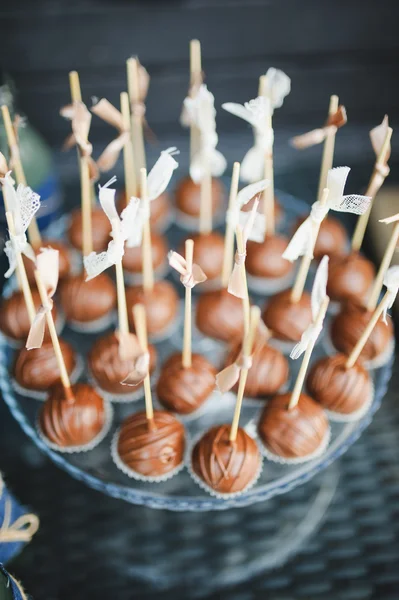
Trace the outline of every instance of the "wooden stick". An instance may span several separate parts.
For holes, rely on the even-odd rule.
[[[324,143],[319,183],[318,193],[317,197],[320,201],[327,182],[328,171],[332,168],[333,164],[335,141],[335,132],[328,133]],[[333,94],[330,98],[329,110],[328,115],[331,116],[337,112],[339,104],[339,97]]]
[[[125,334],[129,333],[128,312],[127,310],[126,297],[122,260],[115,264],[116,274],[117,299],[118,307],[118,329],[121,333]],[[119,224],[119,219],[116,219],[116,223],[112,223],[113,238],[117,245],[120,237]]]
[[[79,75],[77,71],[70,71],[69,74],[69,81],[71,97],[72,102],[82,102],[82,97],[80,84]]]
[[[144,304],[135,304],[133,308],[133,315],[136,334],[141,347],[144,351],[148,351],[147,327],[146,324],[146,314]],[[144,380],[145,407],[147,419],[148,421],[152,422],[154,418],[151,385],[149,372]]]
[[[202,82],[202,72],[201,45],[198,39],[194,39],[190,41],[190,93],[191,97],[198,87]],[[197,127],[193,123],[190,127],[190,163],[200,147],[200,133]]]
[[[359,357],[367,341],[373,330],[384,310],[388,305],[390,301],[390,295],[388,291],[387,291],[379,304],[375,309],[369,322],[362,335],[352,350],[345,364],[346,368],[351,368],[355,364]]]
[[[375,197],[378,192],[380,186],[376,187],[376,182],[379,176],[378,169],[387,163],[387,153],[388,153],[393,130],[389,127],[382,147],[380,153],[377,158],[372,175],[367,188],[365,195],[371,197],[371,201],[367,210],[364,214],[359,216],[356,224],[351,243],[352,251],[359,251],[362,245],[367,226]]]
[[[230,442],[234,442],[236,440],[242,404],[248,373],[248,369],[242,368],[240,374],[239,384],[234,414],[229,438]],[[245,336],[243,342],[242,353],[244,357],[250,357],[252,354],[255,337],[258,329],[261,312],[259,306],[252,306],[250,316],[250,327]]]
[[[300,266],[292,289],[291,296],[291,302],[295,303],[299,302],[302,296],[306,281],[309,270],[313,257],[313,253],[319,231],[321,224],[314,223],[313,226],[314,244],[312,249],[306,254],[302,258]],[[328,190],[329,189],[325,188],[320,202],[321,205],[325,205],[327,201],[328,197]]]
[[[223,288],[227,288],[229,279],[232,271],[234,258],[234,229],[231,218],[226,218],[226,228],[224,244],[224,252],[222,274],[221,280]],[[238,190],[240,167],[240,162],[234,162],[230,190],[228,212],[230,215],[234,212]]]
[[[314,348],[315,342],[309,344],[305,352],[299,372],[292,392],[289,404],[288,409],[291,410],[296,406],[299,400],[302,389],[312,353]],[[323,301],[318,314],[316,318],[315,325],[317,328],[321,324],[325,316],[328,306],[330,298],[326,296]]]
[[[150,220],[149,215],[144,223],[143,228],[142,251],[142,262],[143,284],[143,290],[152,291],[154,286],[154,277],[151,239]],[[141,200],[147,204],[148,216],[150,212],[150,208],[147,193],[147,173],[145,168],[140,169],[140,178]]]
[[[264,178],[269,180],[269,185],[263,192],[262,196],[263,198],[263,211],[266,221],[266,234],[274,235],[275,231],[275,218],[274,195],[274,175],[273,152],[273,145],[270,151],[266,152],[265,156],[264,173]],[[262,75],[259,79],[259,86],[258,95],[261,97],[267,97],[267,79],[266,75]],[[270,111],[266,118],[267,118],[267,128],[272,131],[272,115]]]
[[[243,300],[244,326],[244,335],[249,331],[250,323],[250,314],[251,310],[248,290],[245,263],[243,263],[240,268],[241,268],[241,274],[243,282],[245,289],[245,294]],[[239,254],[245,254],[246,250],[243,237],[243,233],[241,227],[238,225],[236,229],[236,233],[237,247]]]
[[[201,234],[206,235],[210,234],[212,230],[212,178],[208,161],[207,161],[203,168],[204,168],[204,173],[200,185],[200,218],[199,229]]]
[[[139,107],[141,103],[139,72],[139,62],[137,57],[132,57],[127,60],[127,71],[128,91],[131,108],[131,129],[136,169],[136,177],[139,182],[140,180],[140,171],[142,168],[146,168],[146,161],[144,141],[143,130],[143,116],[138,109],[136,111],[134,107]]]
[[[137,197],[137,182],[134,157],[133,146],[131,142],[131,135],[130,137],[130,141],[125,144],[123,151],[124,169],[125,185],[126,205],[128,204],[131,197],[133,196]],[[122,114],[124,127],[126,131],[131,131],[129,98],[127,92],[122,92],[120,95],[121,112]]]
[[[183,368],[190,368],[192,365],[192,351],[191,347],[192,331],[192,289],[188,285],[185,289],[185,303],[184,326],[183,352],[182,361]],[[187,269],[190,273],[192,271],[194,244],[192,238],[185,241],[185,257],[187,265]]]
[[[46,312],[46,319],[50,334],[60,374],[60,379],[65,391],[66,398],[69,400],[73,400],[73,396],[71,388],[71,385],[61,349],[50,305],[48,299],[47,292],[41,278],[39,271],[35,269],[34,273],[38,290],[41,298],[41,302],[44,308],[48,309]]]
[[[3,104],[1,108],[6,133],[7,141],[13,161],[13,167],[18,185],[19,184],[27,185],[27,183],[20,155],[17,141],[13,125],[11,119],[8,106]],[[29,240],[34,250],[38,250],[42,243],[41,235],[37,223],[36,217],[34,215],[28,228],[28,232]],[[12,149],[15,149],[13,154]]]
[[[28,280],[24,263],[20,252],[16,253],[17,271],[18,281],[22,290],[29,318],[30,324],[32,324],[36,314],[36,311],[31,291]],[[6,218],[9,231],[11,235],[15,235],[15,229],[13,216],[11,212],[6,212]]]
[[[396,249],[399,238],[399,221],[397,221],[394,227],[389,241],[382,259],[377,275],[373,284],[367,304],[367,310],[374,311],[377,305],[383,285],[383,280],[386,272],[390,264]]]

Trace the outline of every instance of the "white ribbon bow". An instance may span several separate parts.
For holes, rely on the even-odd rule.
[[[350,169],[349,167],[338,167],[329,170],[327,180],[328,197],[327,202],[323,205],[318,201],[312,205],[309,217],[302,223],[293,236],[282,256],[291,262],[295,261],[301,256],[309,254],[313,259],[313,253],[316,240],[317,228],[326,216],[330,209],[339,212],[351,213],[359,215],[364,213],[368,208],[371,201],[371,197],[359,195],[343,195],[345,185]]]
[[[264,171],[265,153],[272,151],[274,136],[273,129],[269,127],[268,117],[273,113],[272,104],[269,98],[263,97],[258,97],[255,99],[251,100],[243,105],[234,103],[225,103],[221,107],[228,112],[246,121],[254,127],[254,146],[250,148],[242,161],[240,173],[243,181],[253,182],[262,178]]]
[[[242,208],[256,196],[257,196],[267,188],[270,183],[268,179],[263,179],[260,181],[249,185],[244,188],[237,194],[236,201],[232,209],[228,209],[226,216],[227,223],[235,230],[238,224],[244,228],[251,215],[250,211],[242,211]],[[265,215],[257,212],[254,218],[253,226],[247,239],[260,243],[264,241],[266,229],[266,222]]]
[[[197,94],[193,97],[187,97],[184,101],[184,106],[190,122],[197,127],[200,133],[200,147],[193,157],[190,166],[190,176],[195,183],[200,183],[204,175],[209,169],[212,176],[218,177],[222,175],[227,166],[226,158],[216,148],[218,141],[218,136],[216,130],[216,111],[214,105],[214,96],[203,83],[199,88]]]
[[[310,344],[315,344],[322,330],[324,317],[319,323],[316,322],[322,305],[327,295],[326,292],[328,277],[328,266],[329,260],[328,256],[324,256],[321,260],[315,276],[314,282],[311,295],[311,302],[312,322],[303,333],[299,342],[295,345],[290,354],[291,359],[298,359],[306,350]]]
[[[291,91],[291,80],[289,76],[281,70],[274,68],[269,68],[266,74],[266,91],[265,95],[270,99],[272,114],[273,114],[274,109],[279,108],[282,106],[284,99]]]
[[[387,325],[387,311],[392,307],[397,295],[399,287],[399,266],[391,266],[386,272],[382,283],[386,286],[389,297],[389,301],[383,312],[383,320]]]
[[[141,246],[144,224],[150,217],[148,205],[165,191],[171,179],[174,170],[178,168],[178,163],[172,156],[179,154],[179,150],[175,147],[171,147],[162,152],[157,161],[147,176],[147,196],[148,202],[137,198],[132,197],[131,199],[138,203],[137,212],[135,216],[135,227],[131,229],[126,240],[126,245],[128,248]]]
[[[109,243],[106,251],[99,253],[91,252],[88,256],[84,257],[84,265],[87,275],[86,281],[89,281],[111,266],[120,262],[124,254],[124,245],[136,223],[136,217],[138,209],[138,199],[132,198],[127,206],[119,216],[115,206],[115,189],[108,188],[116,181],[116,177],[112,177],[104,186],[99,186],[99,200],[102,207],[111,224],[112,230],[111,235],[113,238]]]
[[[3,192],[7,200],[8,209],[12,214],[14,222],[15,235],[10,233],[10,240],[6,241],[4,251],[9,261],[9,267],[4,277],[9,278],[14,273],[17,263],[17,256],[21,253],[34,262],[36,259],[34,251],[27,239],[26,232],[35,214],[40,207],[40,196],[29,187],[20,183],[15,191],[14,184],[10,171],[6,173],[5,177],[0,179],[3,187]]]

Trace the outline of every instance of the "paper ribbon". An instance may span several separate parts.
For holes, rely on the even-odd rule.
[[[218,136],[216,130],[216,111],[214,105],[214,96],[203,83],[194,97],[187,97],[184,102],[191,123],[197,127],[200,133],[200,147],[193,157],[190,166],[190,176],[195,183],[200,183],[204,176],[209,170],[212,176],[218,177],[222,175],[226,168],[227,164],[226,160],[219,150],[215,150],[218,143]]]
[[[383,312],[383,320],[387,325],[387,311],[392,307],[398,293],[399,285],[399,266],[396,265],[389,268],[386,272],[382,283],[386,286],[389,299],[388,303]]]
[[[323,318],[320,323],[316,323],[317,318],[322,305],[327,295],[326,291],[328,278],[328,266],[329,260],[328,256],[324,256],[320,262],[319,266],[316,273],[311,295],[311,300],[312,322],[303,333],[299,342],[295,345],[290,354],[291,359],[298,359],[306,350],[310,344],[315,344],[322,330],[324,317]]]
[[[337,130],[347,123],[347,118],[345,106],[340,105],[335,113],[329,116],[324,126],[301,135],[293,137],[290,141],[291,145],[297,149],[301,150],[323,142],[329,134],[335,134]]]
[[[139,200],[136,198],[131,198],[128,204],[119,217],[118,213],[115,206],[115,194],[116,190],[109,187],[116,181],[116,177],[112,177],[104,186],[99,186],[99,198],[100,204],[109,220],[111,224],[111,237],[114,237],[109,243],[106,251],[99,253],[91,252],[88,256],[84,257],[84,265],[87,275],[86,281],[93,279],[106,269],[120,262],[124,254],[124,247],[126,241],[136,226],[136,218],[139,206]]]
[[[203,82],[204,77],[204,73],[203,72],[196,74],[195,79],[191,81],[187,96],[183,102],[182,110],[180,117],[180,123],[183,127],[187,128],[193,125],[192,116],[186,105],[186,98],[193,98],[197,95],[200,88]]]
[[[45,330],[46,318],[46,314],[52,311],[53,303],[53,297],[57,289],[59,270],[59,251],[51,248],[41,248],[39,253],[36,257],[36,268],[47,294],[47,299],[46,306],[41,305],[38,310],[31,326],[26,344],[28,350],[41,347],[43,342]]]
[[[189,288],[193,288],[198,284],[203,282],[207,280],[207,277],[199,265],[193,263],[191,271],[188,269],[186,260],[183,256],[173,250],[168,253],[168,259],[169,265],[177,271],[181,275],[180,280],[184,287]]]
[[[394,215],[383,219],[381,219],[378,221],[382,223],[389,224],[398,221],[399,221],[399,213],[398,213]]]
[[[266,85],[265,96],[270,99],[272,112],[273,113],[274,109],[279,108],[282,106],[284,99],[291,91],[291,80],[289,76],[281,70],[274,68],[269,68],[265,75],[266,79]]]
[[[178,162],[172,157],[180,153],[176,147],[171,147],[163,151],[155,164],[147,176],[147,198],[148,202],[144,200],[131,198],[138,202],[138,207],[135,219],[135,226],[132,227],[126,242],[126,246],[130,248],[140,246],[142,242],[142,237],[144,224],[150,217],[148,205],[165,191],[170,181],[174,170],[178,168]]]
[[[138,61],[138,76],[139,98],[135,101],[131,97],[131,111],[134,116],[138,116],[144,119],[146,109],[145,105],[145,101],[147,96],[150,82],[150,77],[148,72],[144,66]]]
[[[245,264],[246,256],[246,245],[249,238],[250,240],[251,233],[255,220],[259,203],[256,199],[251,210],[248,214],[248,218],[244,226],[240,226],[242,230],[243,238],[244,252],[240,253],[237,248],[234,258],[234,266],[228,282],[228,292],[233,295],[239,298],[244,299],[247,293],[247,289],[242,274],[241,267]]]
[[[345,185],[350,169],[349,167],[337,167],[329,170],[327,180],[328,197],[326,202],[323,206],[319,200],[312,205],[309,217],[302,223],[293,236],[282,256],[291,262],[296,261],[300,256],[309,255],[312,259],[316,238],[317,228],[330,210],[360,215],[367,211],[371,201],[371,198],[367,196],[355,195],[343,195]]]
[[[90,130],[91,120],[91,115],[85,104],[80,101],[75,101],[74,103],[60,108],[60,115],[71,121],[72,128],[72,132],[64,142],[63,149],[68,150],[77,145],[80,155],[86,157],[88,161],[90,177],[90,181],[97,181],[99,177],[99,170],[96,163],[92,157],[92,153],[93,149],[92,145],[88,140],[88,135]]]
[[[238,356],[234,362],[221,371],[216,375],[216,385],[218,389],[221,393],[225,393],[234,387],[234,385],[238,382],[240,375],[242,369],[249,370],[252,366],[252,356],[245,356],[241,351]]]
[[[244,206],[256,196],[258,196],[270,183],[266,178],[260,181],[249,185],[242,189],[237,195],[236,201],[231,209],[228,209],[226,216],[226,220],[233,229],[235,230],[238,224],[244,228],[250,216],[250,212],[241,210]],[[248,239],[255,242],[262,243],[264,240],[266,229],[266,222],[265,215],[257,212],[255,216],[253,226],[249,234]]]
[[[228,112],[248,122],[254,129],[254,146],[249,149],[242,161],[240,173],[242,180],[252,182],[261,179],[264,173],[265,154],[272,151],[274,136],[273,130],[269,125],[269,121],[268,117],[272,114],[272,105],[270,99],[265,97],[258,97],[242,105],[234,103],[223,103],[222,108]]]
[[[4,251],[9,261],[9,268],[5,274],[5,278],[9,278],[14,273],[17,263],[17,256],[21,253],[31,260],[35,262],[35,253],[27,239],[26,232],[35,214],[40,207],[40,196],[31,190],[31,188],[20,183],[15,191],[13,179],[9,170],[4,177],[0,178],[4,194],[7,200],[8,210],[12,213],[14,224],[15,234],[10,234],[10,240],[6,240]],[[7,165],[3,156],[4,161],[1,168]]]
[[[133,367],[125,379],[121,382],[123,385],[136,386],[143,382],[143,381],[149,372],[150,360],[149,352],[142,348],[138,340],[137,336],[131,333],[123,333],[117,330],[116,335],[119,341],[119,355],[121,360],[128,361],[133,363]]]
[[[110,170],[114,167],[123,148],[130,139],[130,135],[129,130],[125,128],[122,113],[106,99],[103,98],[91,106],[91,111],[118,131],[118,136],[108,144],[100,156],[97,161],[97,166],[101,172],[106,172]]]
[[[370,132],[370,138],[373,149],[376,155],[377,160],[374,168],[372,184],[373,191],[371,195],[375,196],[383,184],[390,171],[388,163],[391,153],[391,144],[388,145],[387,151],[384,157],[382,157],[382,162],[377,162],[386,138],[389,128],[388,116],[386,114],[381,124],[374,128]]]

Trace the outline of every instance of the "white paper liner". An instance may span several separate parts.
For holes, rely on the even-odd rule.
[[[199,232],[199,215],[196,217],[188,215],[177,208],[175,208],[175,221],[176,225],[182,229],[192,232]],[[216,212],[212,217],[212,224],[213,228],[221,227],[224,223],[225,217],[225,213],[223,209]],[[223,206],[224,208],[224,201]]]
[[[385,350],[379,355],[369,360],[362,360],[362,365],[368,370],[375,370],[383,366],[388,363],[394,351],[395,347],[395,340],[393,336],[389,342]],[[341,352],[335,348],[331,338],[331,332],[329,327],[324,333],[323,338],[323,347],[326,353],[330,356]]]
[[[326,433],[321,443],[317,449],[312,453],[306,456],[297,457],[293,458],[286,458],[276,455],[266,448],[263,442],[258,433],[259,446],[264,457],[271,461],[276,463],[290,465],[299,464],[303,463],[308,462],[320,456],[324,453],[328,446],[331,438],[331,428],[328,426]]]
[[[373,402],[374,398],[374,385],[371,381],[371,391],[369,396],[363,406],[357,410],[351,413],[347,414],[337,412],[327,409],[323,407],[330,421],[339,423],[354,422],[360,419],[367,414]]]
[[[67,321],[69,328],[79,333],[98,333],[103,331],[111,327],[115,323],[116,319],[116,311],[112,310],[104,316],[92,321],[84,322],[80,322],[72,320]]]
[[[254,293],[261,295],[273,295],[290,287],[294,281],[295,273],[295,268],[285,276],[278,278],[259,277],[251,275],[247,272],[247,281],[249,290]]]
[[[255,486],[259,479],[262,472],[263,466],[262,453],[260,450],[259,457],[260,459],[258,469],[253,479],[248,483],[246,487],[239,491],[230,493],[222,493],[218,492],[204,482],[192,469],[192,456],[193,450],[197,442],[205,435],[206,431],[202,431],[198,436],[196,436],[190,446],[190,450],[188,454],[187,465],[187,469],[194,482],[205,491],[211,495],[219,499],[226,499],[239,496],[248,491]],[[255,438],[253,438],[259,450],[259,444]]]
[[[133,286],[140,285],[143,280],[142,271],[136,272],[130,272],[124,267],[124,279],[126,284]],[[154,270],[154,277],[155,281],[162,280],[166,278],[170,270],[169,264],[166,260]]]
[[[27,397],[40,401],[45,401],[48,395],[48,391],[35,390],[30,388],[25,388],[18,383],[13,377],[11,381],[13,388],[19,395]],[[70,380],[72,384],[76,383],[83,372],[84,366],[84,361],[82,355],[75,353],[76,364],[70,376]]]
[[[36,423],[36,428],[39,436],[46,445],[57,452],[68,454],[86,452],[92,450],[102,442],[109,432],[112,422],[113,414],[113,410],[111,405],[108,401],[104,400],[105,421],[103,428],[96,437],[87,444],[78,446],[61,447],[49,441],[42,432],[38,420]]]
[[[111,455],[115,465],[120,470],[130,478],[140,481],[152,483],[161,483],[170,479],[183,470],[186,462],[185,458],[188,445],[189,445],[186,431],[185,450],[183,457],[182,462],[169,472],[158,476],[146,476],[139,473],[128,467],[121,459],[117,451],[117,447],[120,431],[119,427],[112,438],[111,447]]]
[[[90,369],[88,375],[91,384],[102,397],[109,402],[121,404],[131,402],[136,402],[144,398],[144,385],[142,384],[137,388],[134,386],[126,386],[126,390],[130,390],[125,394],[121,393],[121,394],[109,392],[100,387]],[[158,366],[150,377],[151,388],[154,388],[155,385],[159,376],[159,368]]]

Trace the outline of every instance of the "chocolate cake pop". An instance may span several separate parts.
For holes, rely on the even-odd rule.
[[[293,302],[291,296],[292,291],[290,289],[281,292],[270,298],[265,307],[263,312],[262,317],[266,325],[272,332],[274,337],[283,341],[298,342],[306,328],[308,327],[312,319],[310,294],[304,290],[299,302]]]
[[[211,491],[221,494],[234,494],[245,491],[257,480],[261,467],[261,456],[255,441],[239,426],[234,442],[230,440],[231,425],[217,425],[208,430],[195,445],[192,453],[191,462],[192,469],[199,482]]]
[[[191,367],[183,367],[182,357],[181,353],[170,355],[163,366],[157,384],[157,392],[158,398],[162,405],[169,410],[184,415],[190,414],[197,410],[207,399],[213,391],[215,386],[215,382],[216,370],[210,362],[204,357],[198,354],[192,354],[192,363]]]
[[[67,247],[63,243],[53,240],[43,240],[41,246],[42,247],[51,247],[58,251],[59,255],[59,278],[62,279],[66,277],[69,274],[71,266],[69,251]],[[24,264],[28,279],[29,283],[33,284],[35,283],[34,272],[34,262],[23,255]],[[38,247],[36,254],[41,250]]]
[[[179,299],[176,291],[171,283],[167,281],[156,281],[152,290],[147,290],[140,286],[126,287],[126,298],[128,310],[130,327],[134,329],[134,323],[132,315],[132,307],[140,303],[144,304],[146,310],[148,334],[153,337],[158,337],[166,334],[175,320],[177,316],[179,304]]]
[[[365,298],[374,278],[375,272],[374,266],[371,262],[357,252],[353,252],[348,255],[335,256],[330,260],[328,285],[327,290],[331,300],[341,302],[348,299],[355,298],[359,301]]]
[[[302,393],[296,406],[292,410],[288,408],[292,392],[275,396],[266,405],[261,415],[258,427],[259,435],[266,449],[273,455],[285,459],[305,459],[311,457],[323,448],[327,438],[329,430],[327,417],[322,407],[309,396]]]
[[[103,273],[88,282],[84,273],[71,276],[61,282],[59,287],[60,299],[67,320],[71,327],[83,331],[99,331],[108,327],[112,319],[112,313],[116,304],[116,292],[115,287],[111,279]]]
[[[229,342],[242,337],[244,324],[242,300],[232,295],[224,288],[217,290],[213,290],[203,293],[198,297],[196,313],[196,326],[206,336],[225,342]]]
[[[249,241],[247,245],[247,250],[246,267],[248,275],[259,279],[271,279],[276,280],[285,278],[292,274],[294,269],[293,265],[282,257],[282,255],[288,244],[288,240],[284,236],[276,235],[267,235],[264,242],[260,243]],[[251,288],[251,281],[249,277],[249,284]]]
[[[131,360],[122,360],[120,356],[119,340],[116,334],[112,332],[96,340],[88,356],[88,365],[90,372],[100,389],[109,394],[116,396],[130,395],[133,390],[141,389],[142,383],[132,388],[121,383],[127,377],[134,367],[134,362]],[[155,370],[157,359],[157,354],[154,346],[149,345],[149,370],[151,374]]]
[[[126,276],[141,276],[143,255],[142,250],[142,245],[135,247],[126,247],[122,262]],[[166,261],[168,249],[167,241],[165,237],[157,233],[152,233],[151,236],[152,262],[154,271],[162,270],[162,267],[166,267]]]
[[[129,416],[123,421],[116,440],[116,457],[118,466],[129,475],[153,479],[164,478],[181,468],[184,458],[185,446],[185,434],[184,427],[175,416],[165,411],[154,411],[153,418],[149,420],[144,411]]]
[[[6,337],[16,342],[25,342],[30,329],[30,322],[23,293],[18,289],[8,297],[1,300],[0,315],[0,330]],[[36,288],[32,288],[32,297],[36,310],[40,307],[41,303],[39,293]],[[57,309],[54,304],[52,310],[55,321],[57,318]]]
[[[348,242],[348,237],[345,228],[337,218],[328,215],[321,223],[313,254],[316,260],[320,260],[325,254],[331,258],[340,257],[345,254]],[[295,230],[304,222],[305,218],[302,218],[298,220]]]
[[[346,365],[348,357],[342,353],[322,358],[312,366],[307,379],[307,388],[312,397],[324,408],[344,420],[353,415],[360,417],[362,410],[369,405],[371,397],[373,386],[369,373],[361,364],[355,363],[351,368]]]
[[[202,269],[205,273],[209,281],[217,280],[220,276],[223,268],[224,244],[224,239],[222,235],[213,231],[207,234],[200,234],[192,235],[191,238],[194,242],[194,260]],[[184,253],[182,247],[180,250]]]
[[[77,383],[71,387],[71,397],[67,397],[63,386],[58,384],[50,388],[48,398],[44,403],[39,414],[39,428],[46,441],[64,451],[82,450],[91,448],[99,442],[105,434],[109,425],[106,408],[103,398],[90,386],[84,383]]]
[[[179,213],[180,221],[184,222],[184,218],[191,224],[190,218],[197,220],[200,215],[201,195],[200,191],[201,187],[199,183],[194,183],[190,176],[187,176],[180,180],[175,192],[175,203]],[[222,210],[225,199],[225,189],[220,179],[213,177],[211,190],[212,202],[211,209],[213,218]]]
[[[29,350],[25,347],[19,350],[15,358],[12,370],[13,376],[17,385],[30,393],[42,393],[46,394],[50,387],[60,382],[60,372],[52,343],[46,340],[41,347]],[[68,375],[71,375],[75,369],[77,362],[77,357],[72,347],[65,340],[59,339],[60,345]]]
[[[100,206],[93,207],[91,212],[92,226],[92,235],[93,251],[100,252],[106,249],[111,231],[110,223]],[[83,233],[82,212],[80,208],[74,210],[71,215],[71,219],[67,233],[69,242],[76,250],[83,251]]]

